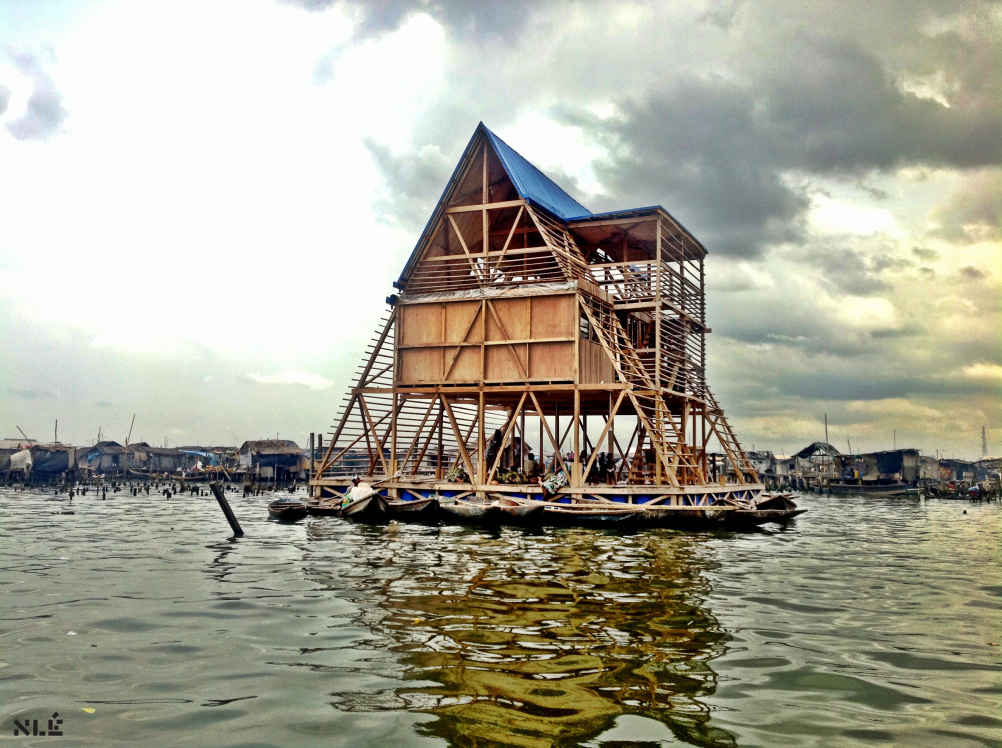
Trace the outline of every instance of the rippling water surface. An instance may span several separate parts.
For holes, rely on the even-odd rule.
[[[810,511],[789,526],[749,533],[648,531],[626,534],[570,529],[484,531],[459,527],[367,526],[318,517],[287,526],[267,519],[268,497],[230,499],[247,535],[234,540],[212,497],[76,497],[0,489],[0,734],[11,740],[15,721],[63,719],[63,739],[19,737],[24,745],[410,745],[981,746],[1002,746],[1002,512],[998,505],[873,498],[804,498]]]

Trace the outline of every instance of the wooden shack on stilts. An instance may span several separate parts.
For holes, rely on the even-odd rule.
[[[552,501],[590,504],[610,502],[677,507],[749,504],[764,489],[706,382],[704,247],[661,206],[592,214],[481,124],[476,130],[397,283],[385,318],[366,354],[311,483],[316,498],[339,495],[358,473],[388,496],[404,500],[430,496],[501,495],[540,499],[541,487],[522,483],[504,467],[519,467],[528,448],[544,459],[544,467],[567,477]],[[736,469],[731,479],[709,475],[706,447],[714,439]]]

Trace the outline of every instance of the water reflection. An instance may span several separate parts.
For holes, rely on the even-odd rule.
[[[731,735],[710,725],[710,712],[701,699],[715,692],[717,677],[709,662],[723,652],[728,639],[705,602],[709,591],[701,571],[714,561],[706,536],[651,532],[625,536],[582,530],[557,530],[531,535],[512,529],[489,534],[464,528],[368,527],[317,521],[310,523],[306,536],[311,543],[347,545],[344,533],[354,534],[352,546],[366,549],[334,578],[327,553],[305,554],[305,572],[319,586],[371,597],[379,613],[366,623],[382,645],[396,654],[408,686],[336,700],[340,710],[408,709],[425,711],[438,717],[418,728],[426,735],[442,738],[455,745],[576,745],[600,735],[621,715],[637,715],[665,723],[677,739],[693,745],[733,746]]]

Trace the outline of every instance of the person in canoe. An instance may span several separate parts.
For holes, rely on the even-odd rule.
[[[352,480],[352,486],[346,490],[341,506],[343,508],[358,499],[362,498],[372,492],[372,488],[370,484],[366,483],[361,483],[359,476],[354,476]]]

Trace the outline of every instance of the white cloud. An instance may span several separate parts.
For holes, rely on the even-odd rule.
[[[872,330],[894,328],[898,323],[898,316],[896,308],[889,300],[879,297],[850,297],[838,302],[837,312],[839,319],[857,328]]]
[[[275,375],[262,375],[254,373],[249,373],[248,378],[256,383],[264,385],[287,385],[304,386],[312,390],[323,390],[335,385],[332,381],[322,376],[297,369],[287,369]]]
[[[994,364],[977,363],[972,365],[964,367],[963,372],[966,376],[977,379],[989,379],[1002,380],[1002,366]]]
[[[579,127],[557,123],[542,111],[528,111],[521,114],[512,126],[506,127],[502,138],[532,163],[545,172],[562,171],[575,179],[580,189],[592,195],[603,193],[604,188],[594,172],[592,164],[606,152],[587,140]]]
[[[866,235],[877,233],[883,233],[897,236],[902,232],[893,213],[887,209],[863,205],[818,194],[812,197],[812,204],[808,218],[811,229],[819,234],[843,234]]]

